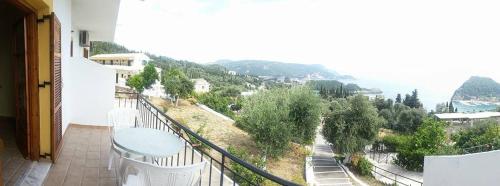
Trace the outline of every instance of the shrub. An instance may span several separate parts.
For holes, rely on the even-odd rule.
[[[220,95],[216,93],[210,92],[211,93],[206,93],[199,96],[198,101],[212,109],[222,114],[231,118],[234,118],[234,113],[230,110],[229,106],[231,102],[231,98]]]
[[[186,100],[192,105],[194,105],[198,102],[195,98],[191,97]]]
[[[356,168],[359,173],[364,176],[372,176],[372,171],[373,165],[370,161],[363,157],[361,157],[358,162]]]
[[[360,174],[364,176],[369,176],[373,175],[371,173],[373,166],[371,162],[370,162],[361,154],[355,153],[357,154],[352,155],[351,158],[351,164],[354,169]]]
[[[234,180],[240,185],[244,186],[251,185],[256,185],[254,184],[261,185],[265,180],[265,178],[236,163],[232,162],[230,164],[232,170],[237,174],[241,176],[242,177],[236,176],[235,175]],[[249,152],[243,149],[231,146],[230,145],[227,149],[228,152],[245,161],[251,163],[257,167],[259,168],[263,168],[265,167],[265,163],[262,158],[258,157],[251,156]],[[253,183],[248,183],[248,181],[252,182]]]
[[[385,146],[389,152],[395,152],[403,145],[408,142],[409,138],[409,136],[401,135],[388,135],[383,138],[382,137],[382,142]]]
[[[455,140],[455,147],[463,150],[465,149],[469,151],[471,150],[474,151],[474,147],[488,144],[496,147],[500,146],[500,126],[497,121],[493,120],[480,121],[482,122],[475,123],[474,127],[467,129],[461,131],[451,136],[454,142]],[[475,149],[478,150],[480,149]]]
[[[188,135],[189,138],[191,142],[195,148],[206,152],[207,149],[210,150],[210,146],[204,143],[197,139],[193,136],[192,135]],[[204,123],[195,131],[199,136],[204,137],[205,137],[205,131],[206,123]]]
[[[397,149],[398,153],[395,163],[409,170],[423,171],[424,156],[429,155],[437,154],[441,148],[445,146],[446,135],[444,122],[427,119],[422,124],[412,136]]]

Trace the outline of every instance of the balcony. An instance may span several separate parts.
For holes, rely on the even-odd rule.
[[[115,102],[115,107],[122,108],[135,108],[139,110],[144,127],[151,128],[171,133],[182,139],[185,144],[185,148],[180,152],[172,157],[160,159],[154,159],[153,162],[158,165],[167,167],[188,165],[202,161],[207,162],[209,166],[205,168],[201,178],[200,185],[258,185],[247,178],[235,172],[230,165],[231,163],[240,165],[241,169],[246,169],[264,178],[270,183],[281,185],[297,185],[266,172],[230,154],[226,151],[203,138],[163,113],[143,97],[136,94],[126,93],[118,93]],[[70,125],[67,130],[64,136],[64,143],[60,157],[57,163],[53,165],[45,181],[45,185],[117,185],[116,164],[113,164],[111,171],[107,171],[110,143],[110,135],[106,126],[94,126]],[[198,148],[202,145],[208,148]]]

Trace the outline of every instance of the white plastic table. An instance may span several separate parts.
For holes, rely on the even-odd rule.
[[[146,128],[124,128],[126,129],[121,129],[116,132],[113,139],[113,143],[117,146],[125,150],[135,154],[142,155],[146,157],[157,158],[166,158],[174,155],[181,151],[185,143],[178,137],[173,134],[154,129]]]

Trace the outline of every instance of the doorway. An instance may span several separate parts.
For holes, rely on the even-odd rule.
[[[0,135],[0,139],[12,150],[10,144],[15,144],[14,148],[20,153],[22,158],[28,160],[38,160],[40,155],[39,148],[38,94],[38,70],[36,30],[37,26],[35,14],[14,1],[0,1],[0,122],[0,128],[3,132]],[[1,160],[6,161],[3,157]]]

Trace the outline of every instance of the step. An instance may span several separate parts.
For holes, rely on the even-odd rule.
[[[342,171],[344,170],[340,167],[338,166],[313,166],[313,171],[316,172],[334,171]]]
[[[319,184],[334,184],[345,183],[349,183],[350,181],[350,179],[348,178],[325,178],[321,179],[316,179],[316,182]]]
[[[315,171],[314,176],[316,179],[329,178],[347,178],[348,176],[342,171],[336,172],[332,172],[333,171],[329,172],[324,172],[316,173]]]

